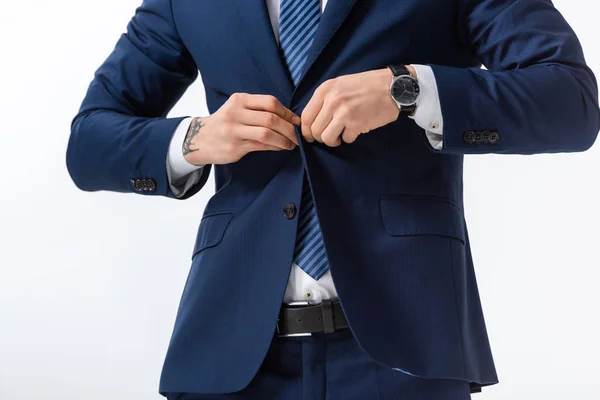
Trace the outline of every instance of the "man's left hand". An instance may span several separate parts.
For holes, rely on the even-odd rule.
[[[301,127],[303,137],[309,142],[317,141],[333,147],[341,145],[342,140],[347,143],[353,143],[359,135],[388,124],[398,119],[400,110],[389,94],[389,89],[392,79],[392,74],[389,68],[370,71],[342,76],[325,81],[318,87],[313,96],[301,114]]]

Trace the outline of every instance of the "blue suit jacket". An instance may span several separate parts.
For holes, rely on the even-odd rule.
[[[299,86],[294,87],[278,52],[264,0],[145,0],[111,54],[98,69],[74,122],[67,152],[67,166],[76,185],[83,190],[132,192],[131,179],[154,179],[157,190],[144,194],[174,197],[167,182],[165,161],[171,136],[182,119],[165,116],[201,71],[210,113],[214,112],[235,92],[271,94],[299,115],[317,87],[325,80],[347,74],[382,68],[392,63],[431,64],[437,81],[444,121],[444,143],[442,151],[432,149],[423,132],[413,121],[401,119],[337,148],[305,143],[293,151],[251,153],[232,165],[205,166],[203,178],[188,195],[198,192],[212,169],[217,191],[208,203],[199,226],[189,274],[181,300],[160,383],[160,392],[227,392],[241,390],[252,379],[269,347],[290,271],[297,220],[287,220],[281,211],[287,202],[299,204],[305,168],[312,186],[335,285],[352,330],[362,348],[380,363],[424,377],[456,378],[479,386],[497,382],[475,278],[463,210],[463,155],[474,153],[524,154],[584,151],[592,145],[600,128],[596,78],[586,65],[577,36],[549,0],[330,0],[325,10]],[[491,131],[499,133],[499,141],[488,140]]]

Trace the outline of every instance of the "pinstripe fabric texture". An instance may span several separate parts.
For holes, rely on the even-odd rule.
[[[311,45],[321,17],[320,0],[282,0],[280,12],[280,46],[294,84],[298,83],[305,63],[308,51]],[[303,190],[300,209],[298,227],[294,255],[294,262],[316,281],[328,270],[329,266],[321,231],[309,185],[305,177],[303,184]]]
[[[167,394],[167,400],[242,400],[247,399],[308,400],[354,399],[369,400],[470,400],[469,383],[461,380],[445,379],[424,379],[399,372],[378,363],[362,350],[348,328],[331,334],[319,333],[309,337],[275,337],[257,374],[246,388],[234,393],[220,394]]]

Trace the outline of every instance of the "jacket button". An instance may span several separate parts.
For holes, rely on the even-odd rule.
[[[131,183],[135,191],[141,191],[142,189],[142,183],[140,179],[137,179],[133,180],[132,178]]]
[[[489,141],[490,144],[494,144],[498,143],[499,139],[500,139],[500,135],[498,132],[494,131],[492,132],[490,132]]]
[[[475,133],[472,131],[468,131],[464,133],[463,137],[464,141],[468,144],[473,144],[475,141]]]
[[[153,192],[156,190],[156,184],[154,180],[152,179],[148,179],[147,182],[147,186],[146,186],[148,191]]]
[[[474,134],[474,144],[478,145],[482,143],[483,141],[483,132],[481,131],[475,131]]]
[[[296,213],[296,207],[293,203],[289,203],[284,206],[283,211],[285,218],[289,219],[293,219]]]
[[[482,142],[485,143],[489,143],[490,141],[490,134],[491,132],[487,130],[484,130],[482,133]]]

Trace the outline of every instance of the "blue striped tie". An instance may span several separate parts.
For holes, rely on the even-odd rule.
[[[283,54],[294,84],[297,85],[305,62],[308,51],[311,45],[321,17],[321,9],[320,0],[282,0],[280,11],[280,47]],[[329,269],[329,267],[322,235],[309,185],[305,175],[303,183],[303,190],[300,209],[297,234],[294,253],[294,262],[316,281]]]

